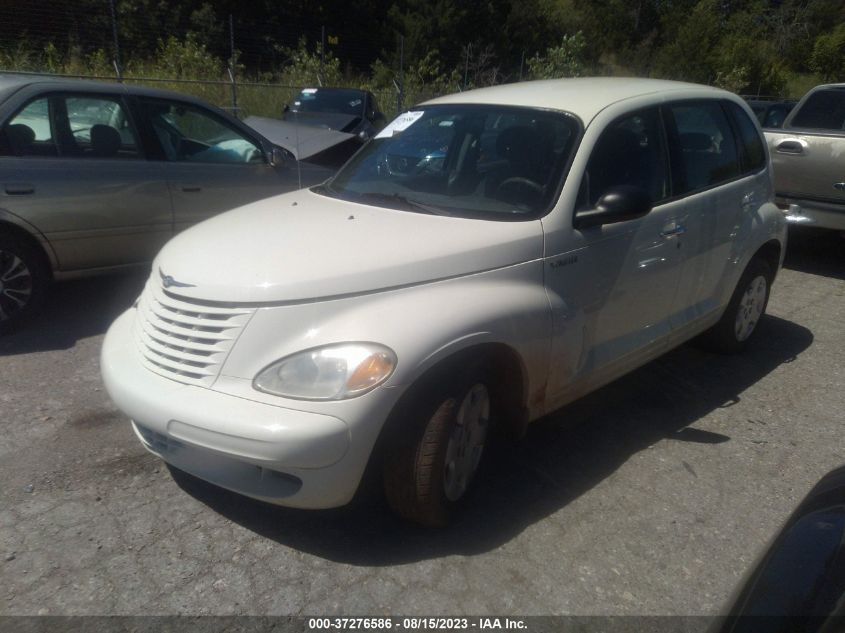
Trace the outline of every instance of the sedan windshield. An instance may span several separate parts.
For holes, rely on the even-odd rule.
[[[353,157],[330,182],[315,190],[322,194],[363,203],[410,211],[503,220],[538,218],[550,209],[558,191],[579,130],[578,120],[566,114],[530,108],[478,105],[422,106],[399,116]]]

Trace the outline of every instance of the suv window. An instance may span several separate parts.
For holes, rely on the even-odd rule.
[[[58,153],[49,113],[49,99],[45,97],[33,101],[28,104],[4,126],[0,134],[0,155],[13,156],[57,156]]]
[[[845,89],[833,88],[816,91],[810,96],[801,107],[791,122],[791,127],[838,131],[845,129]]]
[[[755,172],[764,167],[766,157],[763,142],[755,126],[745,111],[738,104],[731,102],[725,103],[737,127],[743,159],[743,173]]]
[[[167,160],[193,162],[235,164],[260,163],[266,162],[263,152],[258,146],[233,127],[211,112],[190,104],[154,99],[143,100],[145,113]]]
[[[721,105],[717,101],[677,104],[669,107],[676,127],[679,148],[675,152],[680,154],[676,163],[680,169],[682,178],[675,193],[680,194],[705,188],[734,178],[740,175],[738,153],[733,133]]]
[[[589,160],[582,185],[582,196],[578,207],[594,207],[600,197],[611,188],[624,185],[638,187],[648,192],[655,204],[669,197],[669,184],[667,163],[662,134],[662,127],[658,110],[654,108],[626,116],[611,124],[600,136]]]

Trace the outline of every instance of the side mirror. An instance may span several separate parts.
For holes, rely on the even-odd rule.
[[[649,213],[653,205],[651,197],[646,191],[640,188],[631,186],[616,186],[605,192],[597,202],[595,208],[575,211],[574,228],[581,229],[608,224],[623,222],[641,217]]]
[[[267,159],[271,166],[275,168],[280,168],[292,165],[296,162],[294,155],[289,151],[279,146],[273,146],[267,153]]]

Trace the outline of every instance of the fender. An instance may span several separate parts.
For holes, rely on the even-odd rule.
[[[306,349],[345,341],[370,341],[389,346],[399,359],[396,369],[383,388],[401,392],[428,370],[463,350],[484,343],[500,343],[514,351],[524,367],[528,402],[540,407],[549,367],[551,336],[551,309],[542,279],[543,261],[536,260],[505,268],[400,290],[336,300],[331,311],[326,310],[326,302],[289,305],[258,310],[243,331],[222,369],[222,376],[251,381],[260,370],[277,360]],[[296,408],[310,410],[309,403],[297,400]],[[278,398],[269,396],[271,402],[280,403]],[[255,391],[255,400],[264,396]]]
[[[52,271],[58,270],[58,260],[50,243],[40,230],[30,223],[19,216],[4,208],[0,207],[0,223],[6,222],[17,227],[33,238],[38,242],[48,259]]]

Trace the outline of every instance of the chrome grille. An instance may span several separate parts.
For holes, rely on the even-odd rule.
[[[178,296],[163,289],[154,276],[148,282],[138,304],[138,312],[135,324],[135,337],[145,365],[154,372],[181,382],[203,386],[210,386],[218,375],[224,361],[241,330],[255,312],[254,308],[227,306]]]

